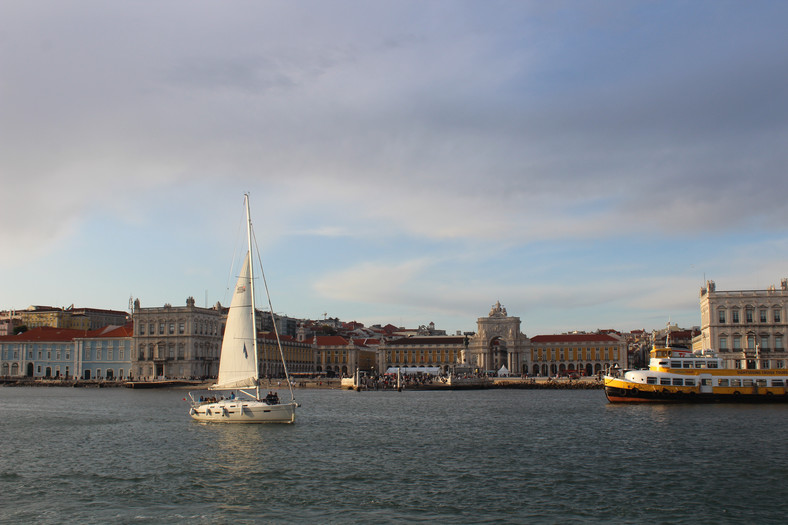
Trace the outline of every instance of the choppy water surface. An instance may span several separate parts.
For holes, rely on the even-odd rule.
[[[415,522],[433,520],[455,523],[645,523],[784,523],[788,518],[788,456],[785,452],[788,406],[685,405],[617,406],[607,404],[601,391],[494,390],[455,392],[357,392],[330,390],[298,390],[301,405],[295,425],[208,425],[191,422],[183,390],[137,391],[124,389],[0,388],[0,521],[12,523],[158,523]]]

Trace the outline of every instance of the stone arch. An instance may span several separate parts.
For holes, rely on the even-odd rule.
[[[534,364],[533,367],[533,375],[540,375],[540,365],[538,364]]]
[[[491,365],[492,370],[497,371],[503,366],[508,366],[509,351],[505,340],[499,336],[495,336],[488,343],[488,351],[491,358]]]
[[[593,365],[590,363],[589,362],[586,366],[586,375],[589,376],[593,375]]]
[[[26,376],[29,377],[33,377],[34,375],[34,364],[31,362],[27,364]]]

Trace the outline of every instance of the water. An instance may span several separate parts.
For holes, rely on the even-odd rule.
[[[784,446],[788,428],[788,406],[686,405],[620,406],[607,404],[601,391],[498,390],[441,392],[358,392],[331,390],[297,390],[301,404],[296,425],[208,425],[191,422],[182,390],[154,390],[47,388],[0,388],[0,521],[7,523],[301,523],[440,522],[461,523],[785,523],[788,501],[784,493],[788,467]]]

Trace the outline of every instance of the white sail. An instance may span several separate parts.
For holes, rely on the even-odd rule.
[[[250,258],[248,253],[236,285],[228,315],[221,348],[220,362],[217,382],[211,389],[228,389],[252,387],[256,386],[258,378],[258,371],[255,352],[255,333],[252,296],[252,286],[250,274]]]

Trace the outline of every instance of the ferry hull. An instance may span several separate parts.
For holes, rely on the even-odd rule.
[[[776,393],[771,391],[759,392],[704,393],[670,389],[641,390],[637,388],[625,388],[605,385],[605,394],[610,403],[788,403],[788,395],[783,392]]]
[[[225,400],[214,403],[206,403],[192,406],[190,414],[193,419],[201,422],[224,423],[282,423],[289,424],[294,423],[296,403],[272,405],[256,401],[229,401]]]

